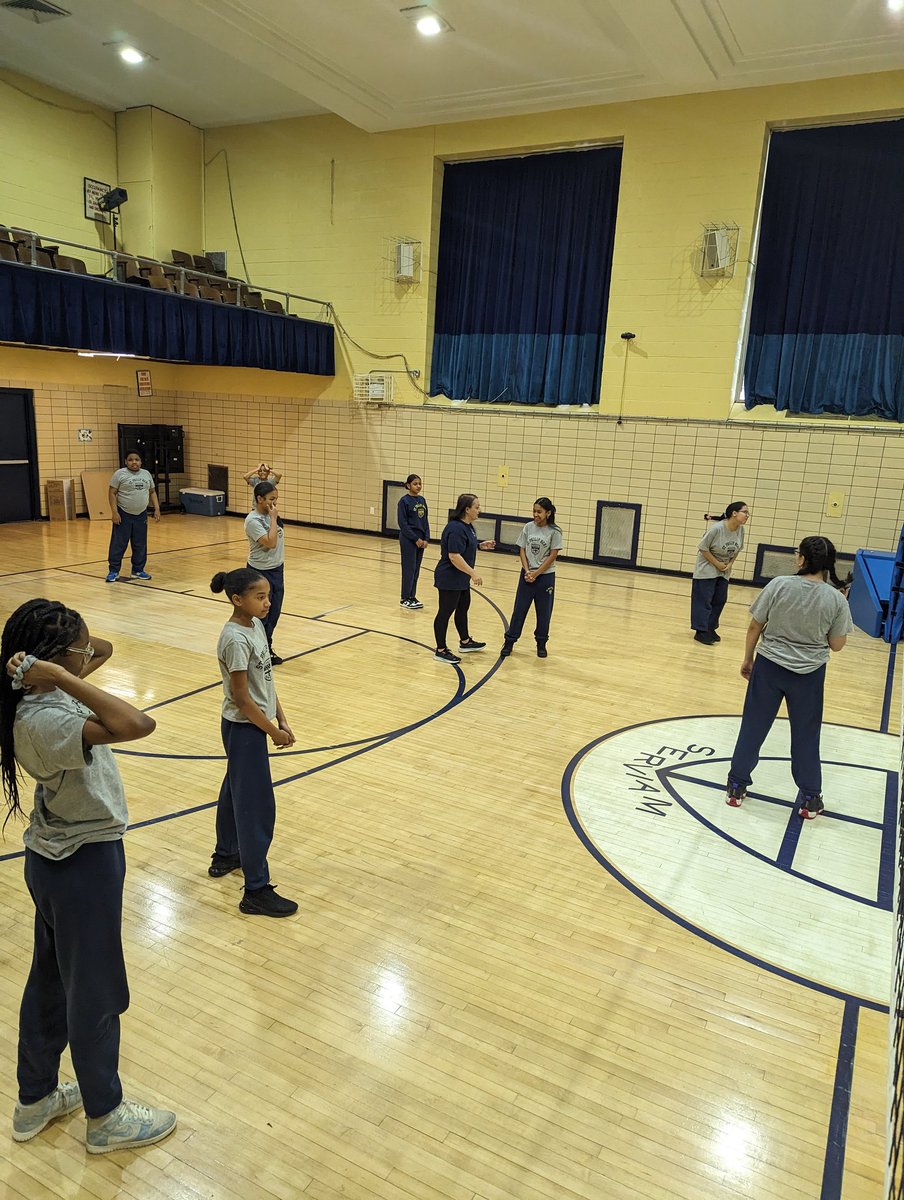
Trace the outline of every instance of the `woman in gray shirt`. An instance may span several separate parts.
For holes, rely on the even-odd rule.
[[[726,804],[738,808],[745,798],[763,744],[785,699],[791,731],[791,771],[798,788],[797,804],[800,817],[811,820],[823,812],[820,742],[826,664],[832,651],[841,651],[853,626],[848,604],[842,591],[847,585],[835,575],[835,547],[827,538],[816,536],[802,539],[797,555],[797,575],[776,577],[767,584],[752,605],[741,675],[749,681],[741,724],[728,776]]]
[[[730,504],[700,541],[693,575],[691,598],[691,626],[695,631],[695,640],[710,646],[722,640],[717,632],[720,616],[727,600],[728,582],[733,564],[744,544],[744,527],[750,515],[746,502],[737,501]]]

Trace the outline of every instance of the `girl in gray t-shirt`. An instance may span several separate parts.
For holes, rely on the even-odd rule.
[[[20,1009],[18,1047],[18,1098],[13,1117],[13,1139],[27,1142],[51,1122],[83,1106],[87,1119],[86,1143],[89,1153],[101,1153],[159,1142],[176,1127],[176,1114],[123,1099],[118,1070],[121,1014],[128,1008],[129,993],[122,947],[121,921],[125,859],[122,841],[128,818],[124,793],[111,745],[144,737],[154,731],[155,721],[122,699],[89,683],[85,677],[107,662],[112,653],[111,643],[90,635],[81,615],[58,602],[35,598],[20,606],[5,623],[0,650],[0,765],[9,815],[22,815],[17,774],[20,768],[35,780],[33,806],[25,833],[25,879],[36,908],[33,958]],[[78,1083],[58,1081],[61,1053],[68,1041]]]
[[[295,740],[277,696],[273,680],[271,659],[264,624],[270,604],[270,587],[263,573],[251,567],[215,574],[210,586],[213,593],[226,593],[233,610],[218,640],[217,653],[224,689],[221,730],[227,765],[216,808],[216,843],[208,873],[216,879],[241,868],[246,886],[239,907],[244,914],[283,917],[297,912],[298,904],[277,894],[271,884],[267,856],[275,826],[275,802],[267,746],[268,735],[277,748],[292,746]]]
[[[842,589],[847,585],[835,575],[835,548],[827,538],[818,536],[802,539],[797,555],[797,575],[772,578],[753,603],[741,675],[749,681],[740,729],[729,772],[726,803],[738,808],[746,797],[761,748],[785,699],[790,726],[792,776],[798,787],[797,808],[802,818],[813,819],[823,811],[820,742],[826,664],[832,651],[841,651],[854,624]]]
[[[744,545],[744,527],[749,517],[749,508],[743,500],[731,503],[702,538],[698,546],[691,593],[691,627],[696,631],[694,640],[710,646],[722,640],[717,632],[721,613],[727,600],[728,582],[733,564]]]
[[[273,665],[281,665],[283,660],[272,648],[273,635],[280,616],[284,597],[284,539],[283,528],[277,515],[278,490],[272,482],[264,481],[254,487],[254,507],[245,519],[244,530],[249,542],[248,566],[261,573],[270,585],[270,607],[263,621]]]
[[[522,570],[520,574],[513,611],[504,640],[501,657],[508,657],[521,634],[525,620],[532,605],[536,613],[535,637],[538,657],[546,658],[550,623],[554,600],[556,559],[563,546],[563,533],[555,521],[556,509],[549,497],[541,497],[533,504],[533,520],[524,524],[517,541]]]

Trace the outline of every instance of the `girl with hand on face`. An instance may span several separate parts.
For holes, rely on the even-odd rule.
[[[272,642],[274,632],[282,610],[284,595],[284,545],[283,528],[277,516],[278,491],[273,483],[264,481],[254,487],[254,508],[244,521],[244,529],[249,542],[248,566],[261,574],[267,581],[270,587],[269,608],[263,623],[267,638],[272,665],[282,665],[283,659],[273,651]]]
[[[406,481],[406,495],[400,497],[397,508],[402,575],[401,582],[401,607],[411,609],[422,609],[423,605],[416,596],[418,577],[424,550],[428,544],[430,535],[427,504],[421,495],[422,481],[418,475],[410,474]]]
[[[804,538],[796,555],[797,575],[773,577],[752,604],[744,658],[739,672],[748,683],[741,725],[728,776],[726,804],[738,808],[745,799],[761,749],[784,699],[790,723],[792,776],[798,787],[797,805],[800,817],[811,820],[823,812],[820,740],[826,667],[831,652],[843,649],[853,624],[844,592],[849,582],[836,577],[834,545],[826,538],[817,536]]]
[[[36,598],[20,606],[7,621],[2,634],[0,688],[0,766],[9,815],[21,815],[18,772],[23,769],[35,780],[33,806],[25,833],[25,880],[35,906],[33,957],[20,1008],[18,1047],[18,1098],[13,1117],[13,1140],[27,1142],[53,1121],[83,1106],[87,1117],[86,1149],[94,1155],[148,1145],[168,1136],[176,1126],[176,1114],[124,1098],[119,1074],[120,1016],[129,1006],[129,991],[122,945],[122,909],[125,862],[123,839],[128,821],[126,801],[112,745],[146,737],[156,729],[154,719],[84,678],[109,661],[113,646],[91,635],[79,614],[57,602]],[[60,1057],[68,1042],[77,1083],[59,1081]]]
[[[749,518],[749,508],[745,502],[737,501],[728,505],[724,513],[716,519],[707,514],[706,519],[716,521],[700,541],[693,575],[691,599],[691,627],[696,631],[694,640],[707,646],[722,641],[717,632],[720,616],[727,600],[729,579],[732,567],[744,543],[744,528]]]
[[[435,569],[435,585],[438,591],[439,605],[434,624],[436,647],[434,659],[456,666],[462,660],[448,649],[446,643],[449,620],[453,616],[459,639],[460,654],[483,650],[487,643],[474,640],[469,633],[468,612],[471,598],[470,585],[482,586],[483,579],[475,570],[477,550],[494,550],[496,543],[490,539],[479,543],[473,525],[480,515],[479,499],[474,494],[460,494],[451,518],[442,535],[439,561]]]
[[[517,541],[522,569],[516,594],[514,609],[504,640],[501,657],[508,657],[522,632],[525,619],[533,604],[536,611],[536,624],[535,635],[538,657],[546,658],[549,629],[554,599],[556,558],[563,545],[562,531],[555,523],[556,508],[548,497],[541,497],[533,504],[533,520],[523,526]]]
[[[234,610],[219,637],[217,655],[224,687],[221,732],[228,764],[218,799],[216,819],[216,845],[208,872],[215,879],[241,868],[246,885],[239,909],[245,914],[284,918],[297,911],[298,904],[277,894],[271,883],[267,855],[274,833],[276,809],[267,748],[268,735],[277,748],[294,746],[295,739],[278,699],[273,681],[270,655],[264,623],[270,605],[269,586],[262,573],[249,567],[216,574],[209,585],[215,594],[226,592]]]

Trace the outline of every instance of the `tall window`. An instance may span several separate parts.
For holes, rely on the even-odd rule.
[[[444,170],[431,393],[461,399],[552,405],[598,403],[622,148],[608,148],[447,165]]]
[[[904,121],[900,120],[773,133],[770,140],[744,380],[746,408],[766,403],[795,413],[873,415],[904,422]]]

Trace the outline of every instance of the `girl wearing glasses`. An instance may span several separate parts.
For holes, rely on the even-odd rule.
[[[176,1114],[124,1099],[118,1071],[121,1014],[128,1008],[129,994],[121,938],[122,893],[125,870],[123,838],[128,818],[125,795],[110,745],[146,737],[155,729],[155,721],[129,704],[85,679],[110,659],[111,643],[93,638],[79,614],[57,602],[37,598],[20,606],[5,623],[0,653],[0,771],[9,816],[22,816],[17,772],[20,768],[35,780],[34,805],[25,830],[25,881],[35,905],[34,952],[20,1010],[18,1053],[18,1098],[13,1117],[13,1139],[29,1141],[51,1122],[83,1106],[87,1118],[86,1149],[94,1154],[147,1145],[165,1138],[176,1127]],[[59,1058],[68,1042],[77,1083],[58,1081]]]
[[[732,567],[744,544],[744,528],[749,518],[747,502],[737,501],[728,505],[724,513],[715,518],[707,514],[706,519],[715,522],[700,541],[697,550],[697,559],[693,574],[691,598],[691,627],[696,631],[694,640],[706,645],[712,645],[722,640],[717,632],[720,616],[727,600],[728,584]]]

